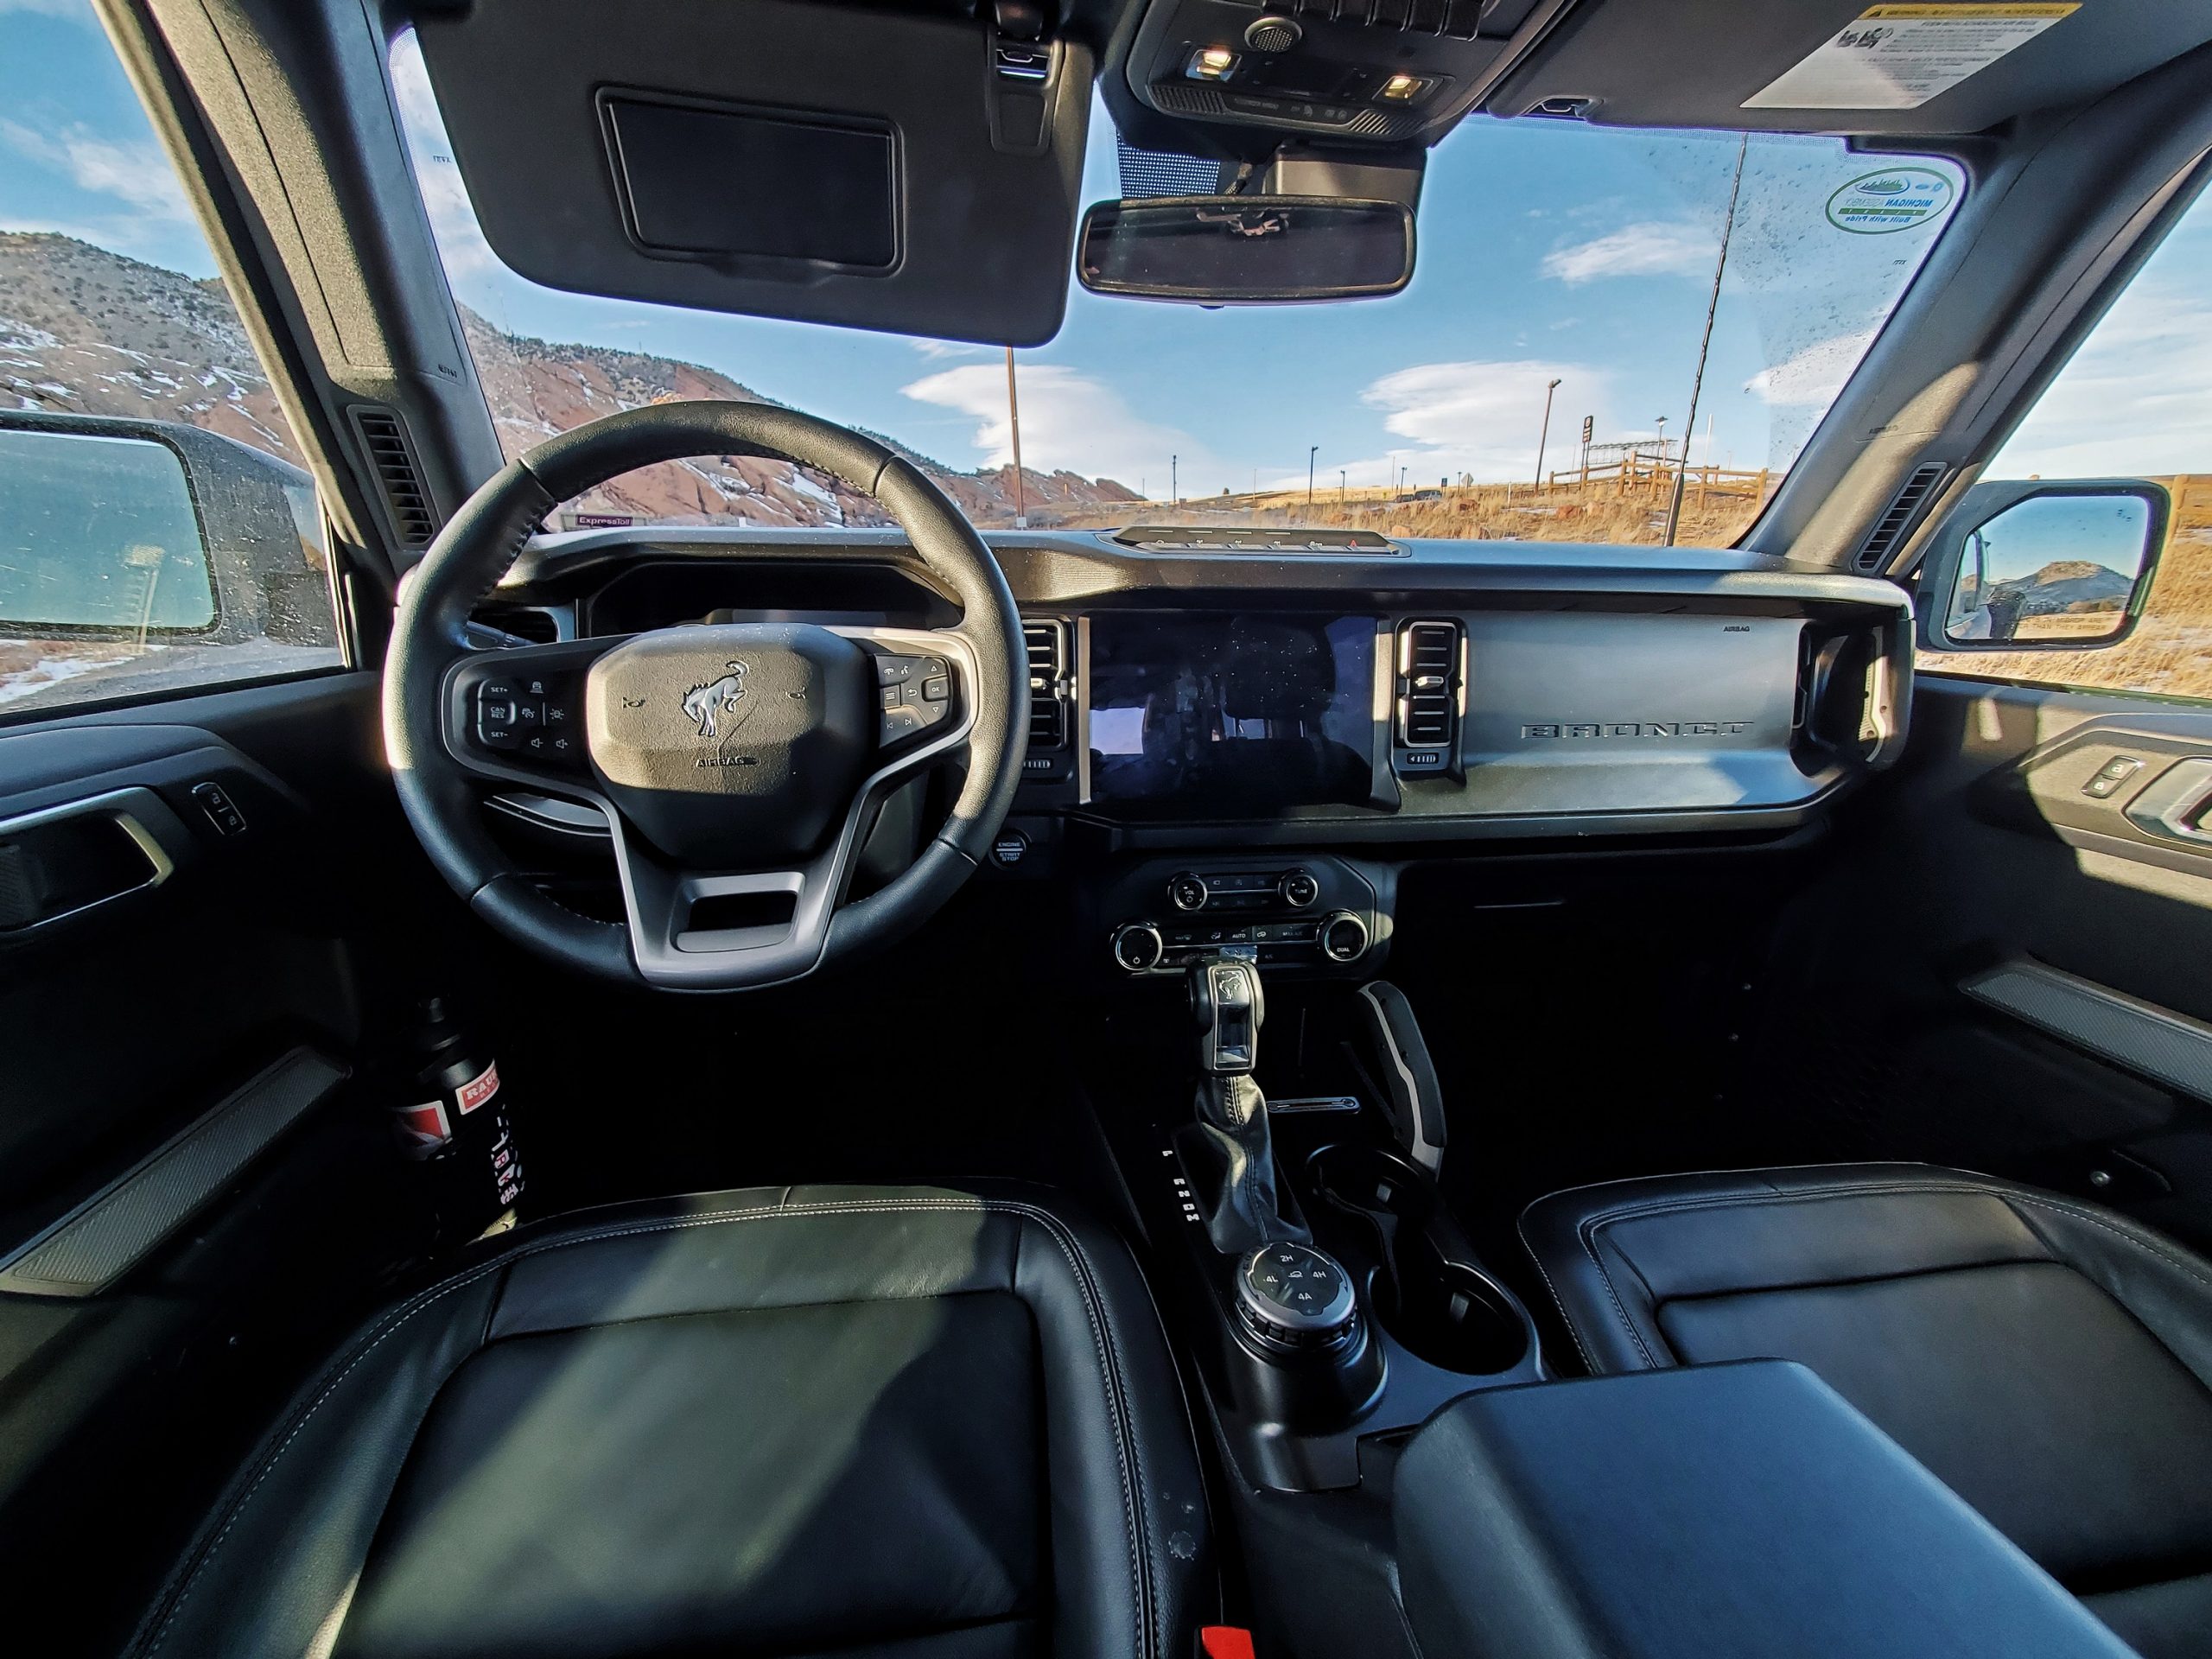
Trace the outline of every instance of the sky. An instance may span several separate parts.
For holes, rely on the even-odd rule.
[[[1306,482],[1310,446],[1319,486],[1383,485],[1401,466],[1410,484],[1534,478],[1548,383],[1557,378],[1546,460],[1552,469],[1572,466],[1586,416],[1599,444],[1682,435],[1738,144],[1735,135],[1628,133],[1568,122],[1466,122],[1433,153],[1421,203],[1416,276],[1399,296],[1319,307],[1203,309],[1090,296],[1071,283],[1066,321],[1053,342],[1018,353],[1025,463],[1112,477],[1156,499],[1197,495]],[[561,294],[514,276],[482,238],[410,38],[392,66],[424,193],[458,297],[510,332],[659,353],[712,366],[762,393],[832,419],[885,432],[957,468],[1009,461],[1002,353],[983,347]],[[1938,235],[1943,214],[1885,236],[1840,230],[1828,211],[1839,191],[1900,159],[1855,156],[1834,140],[1758,136],[1750,143],[1691,457],[1744,468],[1787,467]],[[84,0],[0,0],[0,226],[60,231],[197,276],[214,268],[168,167]],[[2202,470],[2212,396],[2212,294],[2201,281],[2212,216],[2200,208],[2162,252],[2003,457],[2012,475]],[[1084,202],[1118,196],[1112,130],[1098,111],[1085,159]]]

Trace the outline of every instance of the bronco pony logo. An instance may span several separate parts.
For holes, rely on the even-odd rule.
[[[719,716],[738,713],[744,694],[744,679],[748,669],[744,662],[733,659],[725,664],[730,671],[717,680],[695,686],[683,696],[682,710],[697,724],[699,736],[711,741],[720,735]]]

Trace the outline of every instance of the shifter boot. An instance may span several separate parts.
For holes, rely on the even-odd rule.
[[[1268,1242],[1307,1240],[1307,1230],[1282,1215],[1264,1097],[1255,1081],[1248,1074],[1202,1077],[1197,1091],[1195,1134],[1185,1143],[1196,1198],[1212,1243],[1224,1254],[1238,1255]]]

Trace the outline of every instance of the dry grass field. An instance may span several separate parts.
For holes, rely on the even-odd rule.
[[[1658,544],[1662,541],[1669,497],[1649,480],[1637,480],[1626,493],[1614,483],[1593,481],[1586,486],[1568,482],[1540,491],[1532,484],[1452,487],[1396,496],[1383,489],[1316,489],[1309,509],[1304,490],[1186,499],[1179,505],[1151,503],[1056,518],[1055,528],[1112,528],[1133,524],[1316,526],[1372,529],[1391,537]],[[1727,546],[1736,540],[1756,516],[1764,496],[1748,479],[1728,491],[1699,488],[1693,475],[1676,539],[1686,546]]]

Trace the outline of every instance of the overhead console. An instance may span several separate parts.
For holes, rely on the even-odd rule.
[[[1124,74],[1129,91],[1145,107],[1171,119],[1377,144],[1426,147],[1463,116],[1504,69],[1527,30],[1563,9],[1563,0],[1296,0],[1265,8],[1247,0],[1154,0],[1128,55]]]

